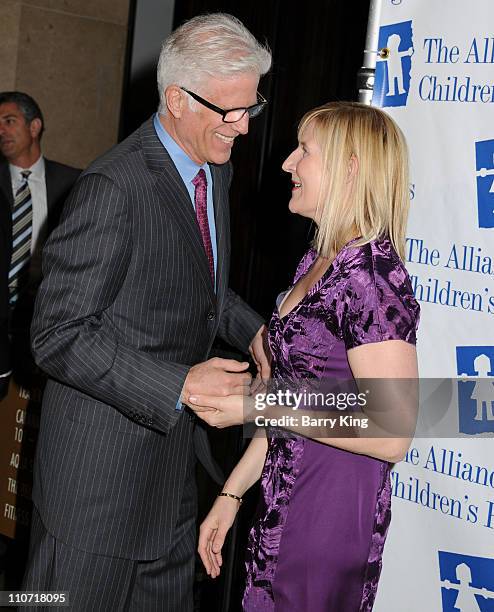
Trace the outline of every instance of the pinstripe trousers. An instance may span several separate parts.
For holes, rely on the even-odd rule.
[[[78,612],[94,611],[109,612],[191,612],[193,608],[193,584],[196,536],[196,510],[197,506],[195,481],[192,476],[186,480],[178,518],[171,546],[167,555],[152,561],[142,561],[98,555],[76,549],[55,538],[46,530],[35,507],[33,513],[28,569],[24,579],[23,589],[31,591],[68,591],[69,605],[66,609]],[[27,607],[26,610],[49,610],[44,607]]]

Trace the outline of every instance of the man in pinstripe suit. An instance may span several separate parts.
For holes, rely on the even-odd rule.
[[[266,101],[256,92],[260,76],[270,68],[270,55],[235,17],[219,14],[195,18],[179,28],[164,42],[158,68],[160,111],[132,135],[90,166],[81,176],[66,205],[61,223],[46,245],[43,257],[44,280],[40,288],[32,331],[34,352],[38,364],[51,376],[44,397],[33,494],[35,508],[25,589],[68,591],[72,610],[160,610],[185,612],[192,609],[192,586],[195,542],[195,455],[215,478],[221,478],[210,454],[205,431],[180,400],[200,391],[215,395],[248,391],[247,363],[207,358],[216,334],[245,352],[249,347],[257,363],[268,366],[262,351],[262,320],[228,288],[229,246],[228,191],[231,179],[230,153],[235,137],[247,133],[249,120],[261,111]]]

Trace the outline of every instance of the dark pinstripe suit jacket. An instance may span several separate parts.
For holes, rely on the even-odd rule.
[[[193,442],[207,468],[213,469],[204,429],[187,415],[175,410],[189,366],[207,359],[216,334],[244,351],[263,321],[227,287],[229,271],[229,231],[228,190],[231,177],[230,164],[212,168],[218,249],[218,294],[213,293],[206,256],[188,192],[149,120],[136,132],[89,167],[80,178],[64,208],[60,225],[52,234],[43,251],[43,281],[39,291],[32,330],[33,348],[38,365],[51,376],[44,395],[33,497],[47,529],[62,540],[86,551],[135,559],[151,559],[165,554],[176,519],[185,476],[193,458]]]

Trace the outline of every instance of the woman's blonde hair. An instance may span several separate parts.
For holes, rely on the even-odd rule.
[[[322,152],[323,169],[317,209],[318,226],[313,245],[321,256],[333,258],[351,238],[359,237],[355,245],[361,245],[377,238],[388,237],[402,260],[405,254],[405,236],[409,205],[408,151],[404,136],[394,121],[386,114],[377,108],[354,102],[333,102],[312,110],[305,114],[298,127],[299,139],[307,128],[313,128],[314,137]],[[347,197],[352,160],[356,159],[356,170],[351,191]]]

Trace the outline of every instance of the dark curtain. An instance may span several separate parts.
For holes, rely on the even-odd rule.
[[[290,283],[298,260],[305,251],[312,232],[311,223],[290,214],[287,208],[291,189],[290,177],[281,170],[281,164],[296,144],[296,127],[303,114],[311,108],[332,100],[356,100],[356,76],[362,62],[369,4],[368,0],[355,2],[336,0],[310,0],[303,2],[276,0],[250,2],[203,0],[178,0],[175,9],[175,27],[192,16],[206,12],[225,11],[238,17],[259,40],[266,40],[273,52],[273,66],[271,72],[261,80],[260,90],[270,103],[262,116],[252,121],[249,135],[237,140],[232,157],[235,171],[231,194],[232,228],[232,261],[231,286],[266,318],[271,312],[276,295]]]

